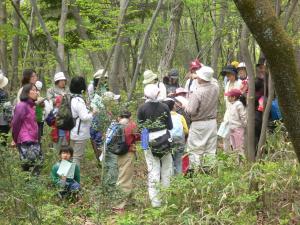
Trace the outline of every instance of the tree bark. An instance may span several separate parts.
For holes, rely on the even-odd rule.
[[[13,37],[12,46],[12,72],[11,85],[10,89],[11,91],[18,88],[19,85],[18,72],[19,46],[20,39],[19,38],[19,34],[15,34]],[[14,12],[13,17],[14,19],[13,26],[15,30],[19,30],[20,28],[20,18],[17,13],[20,9],[20,0],[13,0],[13,4],[15,5],[16,9]]]
[[[118,28],[117,33],[116,44],[113,48],[112,51],[114,56],[113,58],[111,72],[109,75],[109,86],[111,91],[117,94],[119,94],[120,90],[121,83],[120,83],[122,75],[120,74],[121,64],[120,62],[123,55],[122,52],[122,44],[124,41],[124,37],[120,37],[121,32],[122,32],[125,20],[125,15],[129,4],[129,0],[121,0],[120,3],[120,11]],[[109,62],[110,58],[106,61]],[[107,67],[104,69],[107,70]],[[105,70],[104,73],[105,75]]]
[[[287,12],[284,18],[283,25],[286,30],[289,21],[294,11],[295,10],[298,3],[298,0],[292,0],[292,2],[291,2],[289,7],[288,8]]]
[[[248,77],[248,86],[247,107],[247,116],[248,114],[247,123],[247,144],[246,142],[247,154],[248,160],[254,162],[255,160],[255,155],[256,151],[255,144],[255,71],[253,67],[253,62],[252,62],[248,46],[249,46],[249,31],[246,24],[244,23],[242,27],[241,40],[240,44],[243,60],[246,64]]]
[[[5,75],[7,76],[8,74],[8,70],[7,53],[7,37],[8,36],[4,35],[3,39],[0,40],[0,51],[1,57],[0,55],[1,63],[1,68]],[[6,1],[4,0],[0,0],[0,26],[2,26],[6,24],[7,22],[6,3]]]
[[[135,88],[138,76],[145,52],[146,47],[152,30],[154,24],[161,8],[163,1],[164,0],[159,0],[155,11],[153,15],[149,25],[143,39],[138,56],[137,63],[134,74],[131,84],[130,90],[128,94],[128,100],[129,102],[132,98],[133,92]]]
[[[26,62],[28,54],[30,47],[30,39],[31,41],[30,35],[28,35],[27,42],[26,46],[23,60],[23,64],[22,68],[25,69]],[[32,32],[34,25],[34,9],[32,8],[31,12],[29,32],[32,33]]]
[[[165,75],[172,66],[173,59],[174,57],[177,44],[180,30],[180,21],[183,11],[183,5],[184,7],[182,0],[177,0],[176,2],[175,0],[171,13],[171,23],[169,28],[168,37],[160,62],[158,69],[158,71],[160,75],[161,76]]]
[[[274,9],[269,0],[234,0],[235,3],[242,17],[250,30],[256,39],[264,54],[270,66],[270,70],[272,74],[276,92],[278,95],[279,103],[282,110],[283,118],[293,144],[295,152],[300,161],[300,75],[296,65],[295,54],[292,41],[280,22],[276,17]]]
[[[39,22],[43,30],[47,37],[49,44],[50,47],[53,52],[55,57],[61,68],[61,71],[64,72],[68,79],[68,76],[69,78],[68,72],[66,69],[62,59],[61,58],[57,50],[57,47],[50,33],[47,28],[45,23],[42,17],[38,8],[36,0],[30,0],[31,4],[34,9],[35,15],[36,13]]]
[[[67,20],[68,9],[68,5],[69,1],[67,0],[62,0],[61,3],[61,15],[59,23],[59,29],[58,38],[57,51],[59,56],[62,61],[62,63],[64,63],[65,53],[64,43],[65,33],[65,28]],[[56,72],[58,72],[62,71],[62,69],[59,63],[57,63],[56,70]]]
[[[211,64],[214,71],[215,71],[214,76],[217,77],[218,71],[218,63],[221,46],[221,37],[226,14],[227,10],[227,4],[226,0],[221,1],[220,5],[221,5],[220,13],[219,17],[219,21],[217,23],[217,19],[216,10],[217,12],[216,6],[217,8],[216,0],[214,0],[213,18],[215,22],[214,23],[213,32],[214,34],[212,50]]]
[[[80,11],[78,7],[74,5],[72,8],[72,13],[75,19],[78,33],[81,39],[85,40],[89,40],[90,39],[88,35],[87,30],[84,26],[80,15]],[[95,72],[99,69],[103,67],[103,66],[100,59],[99,58],[97,53],[89,50],[86,51],[90,59],[92,65]],[[75,1],[73,0],[72,3],[75,3]]]

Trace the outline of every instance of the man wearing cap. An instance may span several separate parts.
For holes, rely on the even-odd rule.
[[[153,73],[154,72],[150,70],[146,70],[143,75],[144,77],[143,83],[144,85],[151,84],[156,84],[160,91],[158,96],[157,99],[159,101],[163,101],[167,96],[167,91],[165,86],[164,83],[160,82],[158,79],[158,78],[157,74]]]
[[[192,123],[189,132],[187,143],[187,151],[188,151],[192,168],[202,166],[203,161],[204,157],[214,157],[216,152],[217,140],[217,111],[219,91],[219,87],[217,81],[213,77],[214,70],[207,66],[202,66],[201,69],[196,71],[197,79],[199,86],[199,88],[190,95],[188,104],[186,108],[186,112],[191,116]]]
[[[63,95],[69,93],[69,91],[66,85],[67,80],[63,72],[59,72],[54,75],[54,80],[55,86],[51,88],[48,89],[47,94],[47,99],[52,101],[52,102],[54,101],[56,96]]]

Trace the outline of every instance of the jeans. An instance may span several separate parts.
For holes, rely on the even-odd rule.
[[[173,158],[174,170],[174,174],[177,175],[182,174],[182,157],[184,153],[184,148],[185,148],[184,144],[180,143],[177,143],[172,146],[173,153],[172,154]]]

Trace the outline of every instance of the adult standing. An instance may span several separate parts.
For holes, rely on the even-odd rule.
[[[54,87],[49,88],[47,91],[47,99],[45,102],[45,114],[46,118],[53,108],[59,108],[62,101],[62,97],[66,94],[69,94],[69,91],[67,87],[67,80],[63,72],[59,72],[54,75]],[[51,125],[52,130],[51,131],[51,137],[54,144],[54,148],[58,151],[59,151],[61,146],[63,145],[67,145],[69,143],[69,139],[70,135],[68,131],[61,130],[57,128],[56,123],[55,123]]]
[[[73,158],[73,162],[77,163],[78,166],[80,166],[80,163],[84,156],[87,141],[90,139],[90,128],[93,115],[88,109],[82,95],[86,90],[86,85],[85,81],[83,77],[73,77],[70,84],[71,100],[71,108],[73,117],[76,121],[75,127],[71,130],[70,137],[71,141],[71,145],[74,151]]]
[[[168,83],[164,86],[166,86],[167,96],[171,95],[176,93],[176,89],[179,88],[179,71],[176,69],[174,68],[170,70],[167,77]]]
[[[173,127],[172,121],[170,113],[168,106],[158,101],[160,90],[156,84],[147,84],[144,90],[144,94],[147,99],[145,103],[139,107],[137,115],[138,119],[142,126],[148,129],[149,133],[149,143],[154,142],[159,138],[164,136],[168,134],[168,130],[171,130]],[[170,179],[172,175],[173,171],[173,165],[171,151],[167,151],[161,158],[153,154],[151,147],[144,151],[147,164],[148,172],[148,188],[150,200],[153,207],[161,207],[161,201],[159,197],[159,190],[157,186],[160,184],[164,187],[168,187],[170,183]]]
[[[185,88],[188,92],[188,97],[190,93],[194,92],[197,88],[198,85],[196,71],[200,69],[203,66],[198,59],[196,59],[190,63],[189,67],[188,80],[186,81]]]
[[[145,85],[150,84],[154,84],[158,87],[159,91],[159,93],[157,99],[159,101],[163,101],[167,96],[167,91],[164,83],[159,81],[158,78],[157,74],[150,70],[146,70],[143,75],[144,77],[143,84]]]
[[[36,121],[35,105],[38,95],[37,88],[32,84],[27,84],[23,86],[23,88],[20,97],[20,102],[16,105],[12,122],[12,134],[14,142],[16,143],[20,154],[20,158],[22,162],[22,167],[24,171],[29,171],[32,166],[33,168],[33,174],[38,175],[40,171],[41,166],[40,165],[43,160],[43,156],[40,145],[38,142],[38,125]]]
[[[198,70],[196,71],[199,88],[190,96],[188,104],[186,108],[187,113],[190,114],[192,122],[189,132],[187,143],[187,150],[189,154],[192,168],[196,168],[202,165],[204,157],[214,157],[216,153],[217,139],[217,112],[219,92],[219,87],[217,82],[213,78],[213,69],[207,66],[203,66]]]
[[[23,86],[27,84],[35,84],[38,78],[35,70],[31,69],[25,69],[23,72],[21,84],[22,85],[20,89],[18,91],[16,100],[16,104],[20,102],[20,96],[23,89]]]
[[[8,80],[7,77],[5,77],[1,69],[0,71],[0,133],[3,134],[8,134],[9,130],[10,129],[9,124],[11,120],[12,112],[12,106],[8,98],[8,94],[4,89],[7,84],[8,84]],[[1,141],[1,143],[6,144],[6,141]],[[1,137],[5,140],[8,139],[5,137]]]
[[[108,91],[108,86],[107,82],[108,80],[108,76],[107,72],[103,75],[102,76],[104,69],[100,69],[93,75],[93,79],[92,82],[88,85],[87,92],[88,90],[89,101],[92,101],[93,98],[95,93],[96,93],[96,88],[98,87],[99,91],[100,89],[100,94],[104,93],[104,92]]]

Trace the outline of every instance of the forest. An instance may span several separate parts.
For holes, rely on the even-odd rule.
[[[0,0],[0,224],[76,224],[80,225],[117,224],[127,225],[146,224],[300,224],[300,2],[295,0],[52,0]]]

